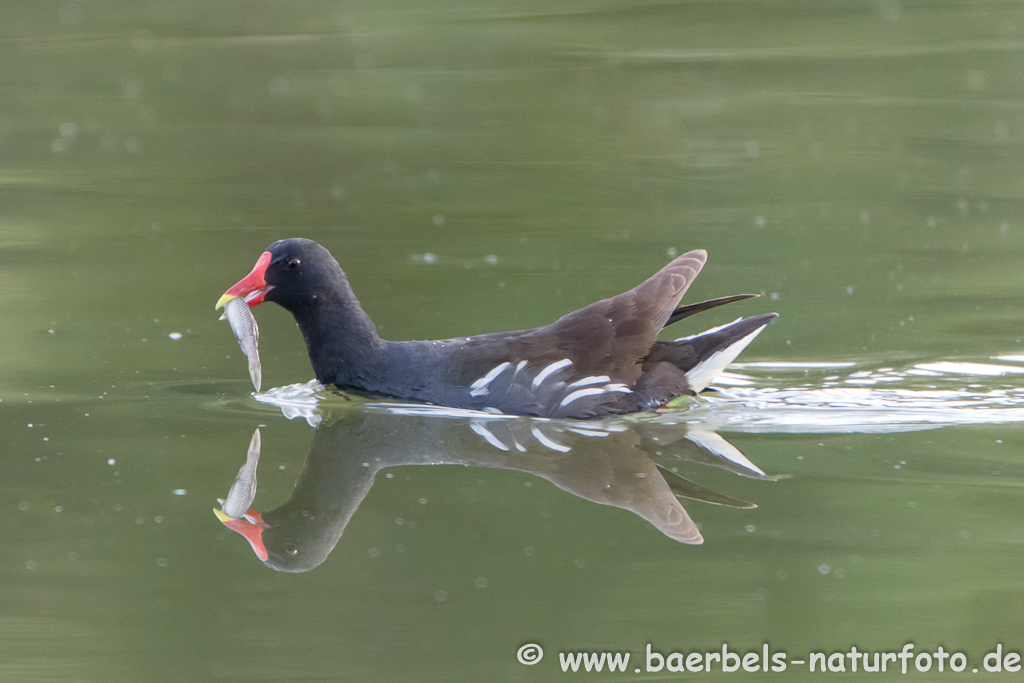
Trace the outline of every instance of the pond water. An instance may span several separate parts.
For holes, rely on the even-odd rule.
[[[778,679],[774,671],[675,674],[673,652],[787,653],[786,680],[809,680],[811,653],[959,652],[984,681],[986,653],[1023,651],[1022,496],[1024,485],[1024,218],[1024,8],[1015,3],[961,2],[448,2],[7,2],[0,13],[0,300],[0,679],[7,681],[419,681],[562,680],[566,653],[630,652],[629,673],[576,673],[597,680],[680,677]],[[711,258],[686,300],[750,292],[763,295],[677,324],[676,337],[760,312],[780,313],[708,395],[691,406],[596,423],[534,421],[358,399],[316,389],[302,339],[286,311],[259,306],[264,395],[253,396],[243,356],[212,305],[272,240],[312,237],[333,251],[384,338],[438,338],[544,325],[570,310],[630,288],[686,249],[707,248]],[[262,435],[254,503],[268,529],[236,522],[252,544],[212,514],[232,485],[256,428]],[[533,643],[545,650],[539,663],[521,664],[516,653]]]

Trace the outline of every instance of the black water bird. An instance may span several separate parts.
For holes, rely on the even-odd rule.
[[[680,396],[701,392],[777,314],[761,314],[673,341],[657,341],[658,334],[667,325],[714,307],[757,295],[737,295],[681,306],[680,300],[707,260],[706,252],[698,249],[681,255],[635,288],[565,315],[550,325],[526,330],[486,334],[435,341],[388,341],[380,338],[372,321],[362,308],[340,266],[327,249],[312,240],[295,238],[274,242],[261,255],[252,271],[223,295],[216,307],[243,296],[251,307],[266,301],[277,303],[293,314],[303,335],[317,380],[354,393],[467,409],[552,418],[590,419],[660,407]]]

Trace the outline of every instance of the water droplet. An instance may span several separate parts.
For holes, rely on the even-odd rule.
[[[82,10],[80,6],[77,2],[70,2],[61,6],[58,11],[58,21],[63,25],[71,25],[76,24],[82,19]]]
[[[268,90],[272,96],[279,97],[285,96],[289,94],[292,88],[292,82],[290,76],[276,76],[269,81]]]
[[[123,84],[121,94],[123,99],[128,100],[135,100],[139,98],[142,92],[142,81],[138,79],[130,79]]]
[[[419,102],[423,97],[424,91],[419,85],[411,84],[404,87],[403,93],[406,99],[411,102]]]

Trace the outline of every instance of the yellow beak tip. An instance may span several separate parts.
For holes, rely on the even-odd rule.
[[[215,306],[215,310],[220,309],[230,301],[235,298],[238,298],[234,295],[225,293],[217,302]]]
[[[221,523],[226,523],[234,520],[221,510],[217,509],[212,509],[215,515]]]

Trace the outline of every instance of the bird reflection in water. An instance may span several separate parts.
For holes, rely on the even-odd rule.
[[[628,510],[648,521],[668,537],[682,543],[701,544],[704,539],[678,497],[738,508],[752,508],[757,506],[710,490],[671,471],[672,462],[686,461],[715,466],[747,478],[772,479],[718,434],[677,425],[616,421],[594,422],[555,421],[509,416],[441,417],[414,410],[401,414],[352,409],[332,420],[324,419],[316,430],[301,474],[287,503],[264,513],[242,507],[235,518],[220,510],[214,511],[225,526],[243,535],[266,566],[281,572],[306,572],[320,565],[332,551],[381,470],[395,466],[447,464],[521,471],[545,479],[564,491],[589,501]],[[247,463],[258,458],[258,440],[254,439],[256,454],[250,448]],[[256,477],[243,466],[239,478]]]

